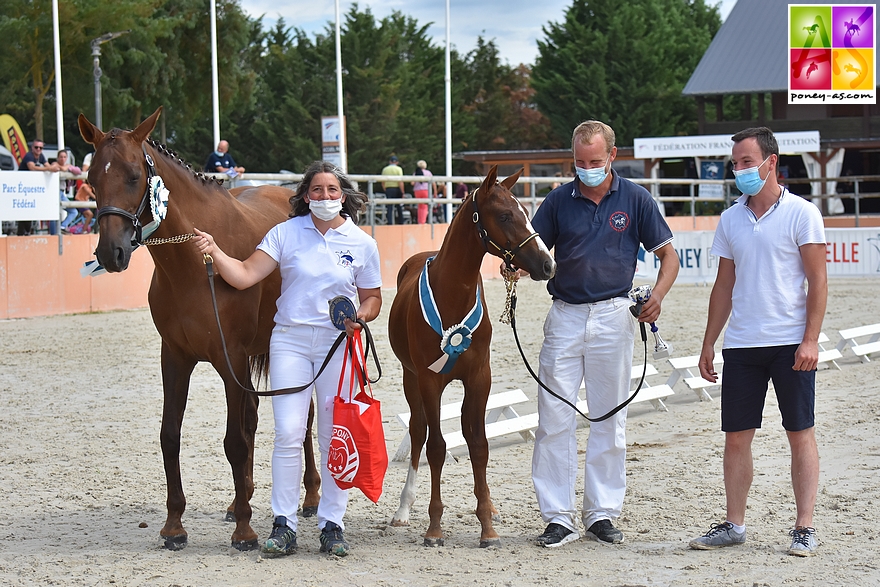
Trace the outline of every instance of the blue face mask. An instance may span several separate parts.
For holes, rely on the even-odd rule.
[[[766,182],[769,175],[762,180],[760,176],[759,170],[769,159],[769,155],[760,165],[741,170],[733,170],[736,186],[744,195],[753,196],[760,192]]]
[[[225,153],[217,151],[214,151],[215,155],[219,158],[222,158],[225,154]]]
[[[604,182],[608,174],[605,169],[608,160],[606,157],[606,162],[600,167],[588,169],[581,168],[576,166],[575,168],[578,177],[581,182],[588,187],[597,187]]]

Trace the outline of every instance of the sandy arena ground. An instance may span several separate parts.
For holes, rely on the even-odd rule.
[[[343,560],[320,554],[314,518],[300,522],[298,555],[268,560],[256,552],[239,553],[228,546],[233,527],[222,519],[232,494],[231,473],[222,451],[225,408],[219,376],[206,364],[196,369],[184,425],[182,463],[188,506],[184,520],[191,541],[182,552],[163,550],[158,535],[165,518],[165,482],[158,436],[162,401],[159,362],[159,340],[147,310],[123,312],[0,321],[0,472],[5,493],[0,514],[0,585],[171,586],[284,585],[490,586],[551,585],[655,586],[680,585],[879,585],[878,557],[880,438],[880,359],[863,365],[848,350],[839,370],[820,370],[817,385],[817,429],[822,467],[815,521],[822,546],[817,557],[802,559],[785,555],[795,511],[790,487],[788,449],[773,395],[768,396],[764,427],[754,440],[755,476],[748,509],[748,542],[740,547],[714,551],[689,551],[687,541],[724,517],[719,391],[712,391],[714,402],[702,402],[680,382],[667,402],[668,412],[655,411],[648,402],[632,404],[628,421],[628,490],[622,518],[617,523],[627,537],[624,545],[609,547],[582,539],[558,549],[538,549],[532,539],[543,530],[530,477],[531,445],[516,434],[491,440],[489,484],[502,521],[496,525],[504,545],[481,550],[467,449],[456,449],[457,462],[446,464],[443,477],[445,548],[423,548],[421,538],[427,526],[428,468],[424,465],[410,527],[389,527],[406,474],[406,464],[391,462],[378,506],[353,490],[346,520],[352,554]],[[680,284],[668,296],[658,326],[679,357],[699,352],[710,287]],[[531,402],[515,406],[520,414],[535,412],[537,388],[520,361],[509,327],[498,323],[504,300],[503,282],[493,279],[486,288],[495,331],[491,358],[496,390],[523,388]],[[829,307],[822,330],[836,343],[838,330],[875,322],[880,279],[831,280]],[[383,409],[389,454],[393,455],[404,433],[394,415],[408,410],[400,388],[400,369],[387,344],[385,319],[394,293],[388,290],[381,318],[373,326],[385,374],[375,390]],[[271,531],[270,485],[271,401],[262,401],[257,442],[253,525],[263,542]],[[528,282],[519,284],[518,327],[530,362],[537,363],[542,322],[550,301],[542,284]],[[649,382],[663,383],[671,370],[664,360],[652,361],[661,373]],[[443,401],[460,400],[462,388],[449,386]],[[584,447],[590,428],[579,430],[579,444]]]

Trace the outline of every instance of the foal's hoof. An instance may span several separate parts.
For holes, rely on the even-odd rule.
[[[257,539],[250,540],[242,541],[237,541],[233,540],[230,545],[237,550],[242,552],[247,551],[255,550],[259,548],[259,544]]]
[[[172,536],[171,537],[161,536],[164,541],[164,547],[169,550],[174,551],[178,551],[183,549],[187,544],[188,537],[185,533],[184,535]]]
[[[499,537],[494,539],[481,539],[479,544],[480,548],[501,547],[501,541]]]
[[[302,516],[307,518],[316,516],[318,508],[317,506],[310,506],[301,508]]]
[[[233,511],[227,511],[225,514],[224,521],[227,522],[234,523],[236,520],[235,515]]]
[[[444,538],[434,538],[424,537],[424,546],[429,547],[439,547],[444,546]]]

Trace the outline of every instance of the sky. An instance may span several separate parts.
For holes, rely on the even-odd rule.
[[[515,66],[521,63],[533,64],[538,53],[537,40],[544,38],[543,27],[550,22],[561,22],[572,0],[449,0],[451,19],[451,43],[459,53],[466,54],[475,48],[478,35],[495,42],[502,62]],[[335,23],[335,0],[239,0],[244,12],[253,18],[264,16],[264,28],[269,28],[282,16],[288,26],[302,29],[310,36],[325,31],[328,23]],[[415,19],[421,25],[432,23],[427,32],[440,47],[445,45],[446,3],[442,0],[362,0],[357,3],[361,11],[368,7],[378,21],[396,10]],[[722,20],[726,19],[736,0],[707,0],[707,4],[719,4]],[[340,0],[340,11],[342,16],[351,9],[353,2]]]

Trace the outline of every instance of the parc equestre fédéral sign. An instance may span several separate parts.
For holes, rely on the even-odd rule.
[[[876,104],[875,55],[876,47],[875,4],[788,4],[788,40],[786,60],[788,64],[788,104]]]
[[[6,221],[21,220],[58,220],[60,216],[59,195],[60,184],[59,173],[34,171],[0,171],[0,220]]]
[[[880,227],[870,228],[826,228],[826,264],[829,277],[880,277]],[[686,283],[708,283],[714,281],[717,270],[718,258],[710,253],[715,231],[682,231],[674,234],[673,245],[678,255],[680,266],[677,282]],[[640,248],[636,274],[636,279],[652,279],[656,277],[660,262],[656,256]]]

